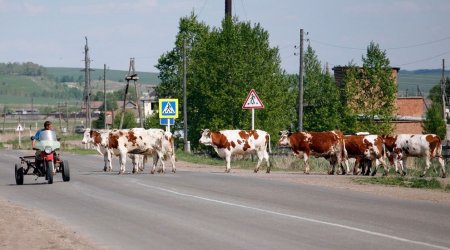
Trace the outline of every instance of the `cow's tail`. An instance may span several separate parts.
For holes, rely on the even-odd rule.
[[[268,147],[269,153],[272,153],[271,146],[271,140],[270,135],[271,134],[267,133],[268,137]]]
[[[436,145],[437,143],[436,148],[436,157],[442,157],[442,139],[441,141],[440,137],[437,136],[438,139]]]

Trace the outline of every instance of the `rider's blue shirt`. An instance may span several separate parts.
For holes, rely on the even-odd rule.
[[[37,131],[34,137],[34,141],[35,140],[39,141],[40,140],[40,136],[41,132],[45,130],[46,129],[41,129]]]

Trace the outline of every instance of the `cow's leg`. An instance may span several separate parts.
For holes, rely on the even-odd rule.
[[[371,172],[372,162],[372,160],[370,159],[365,159],[364,162],[364,172],[362,174],[366,176],[369,176]]]
[[[269,155],[267,151],[264,151],[264,159],[265,159],[267,164],[267,168],[266,173],[270,173],[271,169],[271,167],[269,159]]]
[[[172,166],[172,172],[175,173],[176,173],[176,168],[175,164],[176,158],[175,160],[175,155],[172,153],[170,157],[170,159]]]
[[[447,176],[447,174],[445,166],[445,162],[442,156],[438,157],[437,158],[439,163],[441,167],[442,174],[441,176],[442,178],[446,178]]]
[[[339,158],[338,158],[335,163],[336,164],[342,169],[342,175],[347,175],[349,172],[349,168],[348,163],[347,161],[343,161]]]
[[[304,172],[305,174],[309,174],[310,168],[308,159],[309,159],[308,155],[306,154],[304,154],[304,162],[305,168]]]
[[[151,173],[152,174],[154,174],[156,170],[156,168],[158,161],[158,156],[157,154],[153,154],[152,158],[153,158]]]
[[[120,174],[121,174],[125,173],[125,169],[126,159],[127,156],[125,155],[128,153],[124,152],[121,152],[119,155],[120,168],[119,173]]]
[[[424,177],[426,174],[426,173],[430,167],[431,165],[431,160],[429,156],[426,156],[425,159],[425,168],[423,172],[420,176],[420,177]]]
[[[260,165],[264,157],[264,156],[263,152],[259,151],[257,151],[257,153],[258,161],[256,166],[254,170],[254,173],[257,173],[259,171]]]
[[[359,157],[357,157],[356,156],[354,165],[353,170],[353,175],[358,175],[361,171],[361,165],[360,161],[363,160]]]
[[[137,155],[138,157],[138,171],[141,171],[141,173],[144,169],[144,155],[139,155],[141,154]]]
[[[231,169],[231,164],[230,166],[231,160],[231,153],[227,152],[225,156],[226,162],[226,168],[225,173],[230,173]]]
[[[165,173],[165,167],[164,158],[164,154],[160,152],[158,153],[156,154],[158,154],[158,158],[160,159],[162,167],[161,168],[161,172],[164,173]]]
[[[403,157],[403,158],[399,160],[400,164],[401,172],[401,176],[405,176],[407,173],[406,169],[407,163],[407,157]],[[430,161],[428,157],[427,169],[428,169],[430,164],[429,165]]]
[[[109,156],[107,151],[105,151],[104,153],[103,151],[104,161],[104,169],[103,169],[105,172],[108,171],[108,163],[110,163],[110,159],[111,157]]]
[[[139,165],[140,159],[140,155],[136,154],[129,154],[130,159],[131,157],[133,168],[132,172],[133,174],[138,172]]]

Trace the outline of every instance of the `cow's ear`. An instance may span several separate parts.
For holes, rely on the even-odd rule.
[[[292,134],[292,132],[290,131],[288,131],[288,136],[291,136]]]
[[[281,136],[283,131],[280,131],[279,134]]]

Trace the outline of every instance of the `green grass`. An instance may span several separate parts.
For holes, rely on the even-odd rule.
[[[366,177],[368,178],[360,177],[356,177],[351,179],[358,184],[374,184],[378,185],[397,186],[411,188],[436,189],[444,189],[443,184],[435,178],[428,179],[413,177]]]

